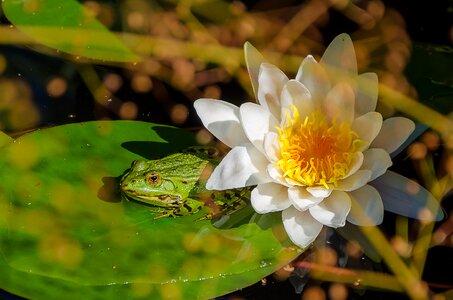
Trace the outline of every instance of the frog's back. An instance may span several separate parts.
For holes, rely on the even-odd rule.
[[[176,153],[160,159],[153,162],[153,168],[159,171],[169,178],[185,178],[189,180],[197,179],[200,175],[205,167],[210,163],[208,160],[200,158],[194,155],[186,153]]]

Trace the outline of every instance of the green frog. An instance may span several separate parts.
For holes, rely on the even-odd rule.
[[[230,214],[246,206],[250,197],[251,187],[221,191],[206,190],[205,184],[214,167],[219,163],[218,152],[216,148],[192,147],[156,160],[134,160],[129,170],[125,173],[120,182],[121,193],[127,198],[162,208],[162,213],[155,218],[188,216],[194,214],[203,209],[207,208],[207,213],[197,220],[216,219],[224,215]]]

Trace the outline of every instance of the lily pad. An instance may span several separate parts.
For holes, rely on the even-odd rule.
[[[101,23],[96,18],[92,12],[76,0],[35,0],[31,1],[23,0],[6,0],[2,2],[3,10],[9,21],[38,42],[49,47],[71,54],[100,60],[134,62],[141,59],[134,53],[118,38]]]
[[[62,298],[71,295],[75,298],[107,299],[198,299],[211,298],[254,283],[296,257],[303,250],[295,248],[288,240],[278,214],[259,216],[248,210],[240,211],[220,227],[212,221],[196,221],[204,212],[188,217],[154,219],[149,206],[121,199],[117,189],[118,180],[134,159],[157,157],[194,144],[193,136],[173,127],[134,121],[99,121],[77,124],[70,124],[33,132],[5,145],[0,152],[0,276],[0,288],[28,298]]]
[[[0,147],[1,147],[12,141],[13,139],[6,134],[4,132],[0,131]]]

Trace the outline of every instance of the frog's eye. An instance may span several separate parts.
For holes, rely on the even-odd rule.
[[[148,183],[148,184],[152,185],[156,185],[160,183],[161,181],[161,177],[159,173],[155,172],[151,172],[146,175],[146,179]]]

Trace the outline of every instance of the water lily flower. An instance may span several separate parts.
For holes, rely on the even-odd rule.
[[[253,87],[258,103],[244,103],[239,107],[224,101],[212,99],[198,99],[194,106],[205,127],[215,136],[232,149],[214,170],[207,183],[207,189],[220,190],[256,185],[251,194],[251,203],[256,212],[262,214],[282,210],[282,221],[289,237],[297,246],[306,247],[317,237],[323,226],[338,227],[344,226],[346,221],[363,227],[382,223],[384,209],[411,217],[440,218],[436,201],[429,192],[414,182],[388,170],[392,162],[389,154],[397,150],[414,130],[414,123],[405,117],[394,117],[383,120],[381,114],[375,111],[378,95],[378,79],[375,73],[358,74],[355,52],[351,39],[347,34],[341,34],[334,39],[318,63],[311,54],[303,60],[295,79],[290,79],[278,68],[266,62],[258,51],[249,44],[245,44],[245,56]],[[426,208],[432,214],[420,214],[421,208]]]

